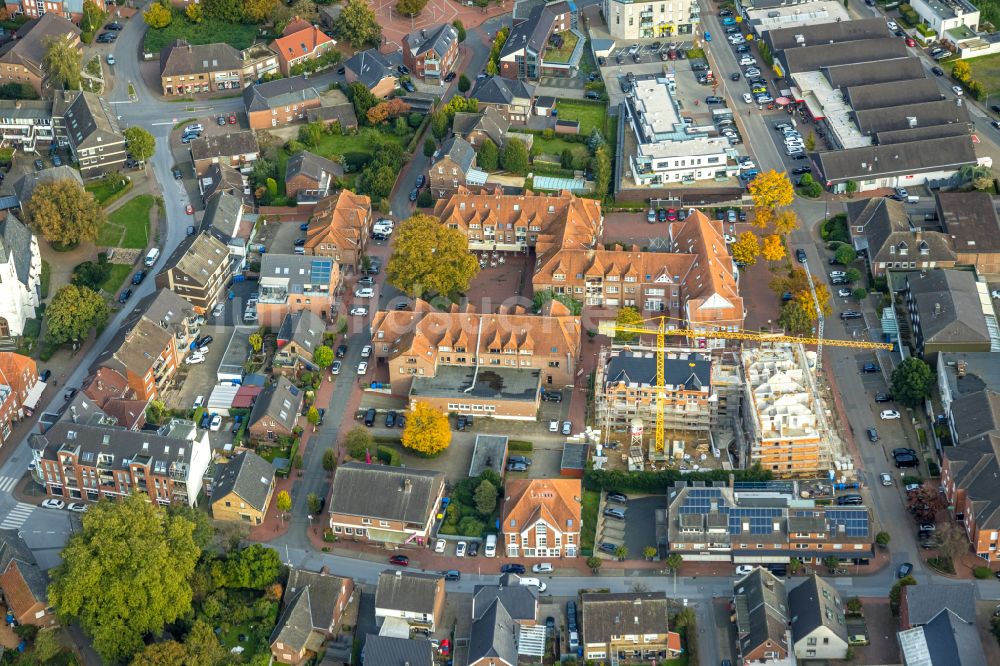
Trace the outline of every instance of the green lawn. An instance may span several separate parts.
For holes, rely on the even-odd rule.
[[[606,130],[607,107],[605,103],[593,102],[585,102],[574,100],[558,99],[557,104],[558,118],[564,120],[575,120],[580,122],[580,135],[588,136],[595,127],[607,137]]]
[[[581,534],[580,540],[581,551],[589,556],[594,552],[594,544],[596,533],[596,529],[600,499],[600,493],[597,491],[584,491],[582,499]]]
[[[100,179],[85,186],[85,190],[93,194],[98,203],[103,204],[127,186],[127,182],[124,186],[121,180],[114,180],[114,182],[109,182],[104,179]]]
[[[556,33],[564,39],[562,46],[557,49],[550,46],[545,52],[543,60],[556,63],[564,63],[568,62],[578,41],[578,37],[571,31]]]
[[[362,153],[371,156],[371,146],[361,134],[348,135],[328,135],[324,134],[318,146],[305,148],[310,152],[337,161],[333,156],[342,156],[346,153]],[[284,177],[286,165],[289,156],[284,149],[278,149],[278,177],[279,194],[284,195]],[[383,137],[396,142],[405,147],[412,137],[412,131],[405,136],[401,137],[391,132],[382,133]],[[345,174],[344,180],[350,183],[357,177],[357,173]]]
[[[1000,93],[1000,54],[994,54],[986,56],[964,60],[970,66],[973,79],[980,82],[984,87],[986,93],[991,94]],[[955,60],[950,63],[943,64],[950,76],[954,63],[959,61]]]
[[[144,194],[136,197],[126,202],[119,208],[109,214],[107,224],[100,230],[97,241],[98,246],[144,249],[147,245],[149,237],[149,213],[155,202],[152,195]]]
[[[556,156],[560,156],[564,150],[568,149],[572,151],[582,150],[586,152],[587,148],[584,144],[572,142],[557,137],[552,139],[545,139],[539,135],[535,135],[533,142],[533,149],[536,153]]]
[[[133,268],[131,265],[123,264],[110,264],[110,271],[106,280],[100,286],[103,291],[113,296],[117,295],[119,289],[130,274]]]
[[[172,22],[167,27],[160,29],[149,28],[146,33],[144,43],[144,51],[155,54],[177,39],[183,39],[194,45],[224,42],[239,50],[245,49],[253,44],[258,27],[254,25],[236,24],[208,18],[197,24],[192,24],[186,19],[181,11],[174,9]]]

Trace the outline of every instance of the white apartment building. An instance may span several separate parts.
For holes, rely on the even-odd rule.
[[[0,224],[0,337],[22,335],[26,320],[36,317],[36,309],[39,304],[39,294],[41,271],[41,261],[37,239],[28,228],[9,211],[7,216]]]
[[[980,18],[980,10],[967,0],[912,0],[910,4],[925,23],[936,32],[938,39],[945,39],[947,31],[963,26],[975,33],[978,29]]]
[[[693,34],[694,26],[700,24],[700,8],[697,0],[671,0],[651,2],[623,0],[602,0],[602,10],[608,29],[612,37],[624,39],[641,39],[664,38],[676,35]]]

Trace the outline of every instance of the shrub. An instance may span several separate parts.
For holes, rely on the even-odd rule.
[[[385,464],[393,466],[400,466],[401,462],[401,457],[399,452],[392,448],[385,446],[377,446],[376,453],[378,459]]]
[[[477,537],[481,536],[485,528],[485,523],[471,516],[465,516],[458,522],[458,533],[462,536],[473,537]]]
[[[984,566],[980,566],[973,569],[973,574],[975,578],[980,579],[988,579],[992,574],[992,570],[988,567]]]
[[[533,445],[531,442],[519,440],[510,440],[508,443],[508,448],[510,451],[525,452],[533,452]]]

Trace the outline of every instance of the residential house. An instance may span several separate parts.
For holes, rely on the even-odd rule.
[[[577,557],[580,539],[582,485],[579,479],[510,479],[506,483],[501,516],[501,538],[508,557],[515,558]]]
[[[29,357],[12,352],[0,352],[0,445],[6,443],[12,434],[12,424],[31,414],[46,385],[38,381],[38,373],[35,361]]]
[[[274,470],[271,464],[252,451],[244,450],[236,454],[226,462],[219,464],[214,478],[211,499],[212,517],[216,520],[246,523],[250,525],[260,525],[265,518],[274,490]]]
[[[305,75],[252,84],[243,91],[243,100],[250,128],[256,130],[288,125],[297,122],[305,122],[307,110],[317,108],[322,105],[320,94],[309,79]]]
[[[196,177],[200,178],[204,176],[212,164],[221,164],[241,170],[252,168],[252,163],[258,159],[260,150],[257,141],[255,131],[247,130],[218,135],[210,135],[194,140],[189,144]]]
[[[676,483],[670,490],[667,506],[667,525],[666,542],[660,545],[687,558],[739,564],[787,563],[792,556],[805,563],[820,563],[829,556],[848,563],[866,564],[874,553],[874,537],[868,508],[864,506],[827,506],[799,498],[793,482],[778,481],[757,487],[732,481],[728,483]]]
[[[327,52],[333,49],[336,43],[333,39],[324,34],[320,28],[313,24],[293,32],[286,31],[284,35],[278,38],[271,43],[270,47],[278,56],[280,72],[287,77],[297,73],[296,66],[310,60],[315,60]]]
[[[157,398],[163,389],[173,384],[173,377],[200,329],[195,311],[191,304],[170,290],[161,289],[142,299],[122,325],[112,342],[98,358],[96,366],[111,368],[125,377],[137,400],[146,400]]]
[[[379,576],[375,600],[375,616],[377,624],[381,627],[385,623],[404,623],[411,628],[423,628],[433,633],[443,626],[445,603],[445,581],[443,576],[439,574],[403,571],[398,569],[381,572]]]
[[[54,627],[58,622],[56,615],[48,603],[48,576],[38,564],[32,552],[20,535],[19,530],[0,530],[0,592],[8,612],[18,625],[32,625],[40,627]]]
[[[952,405],[958,400],[987,390],[1000,391],[1000,355],[992,352],[960,352],[954,353],[942,352],[937,355],[937,365],[936,370],[938,391],[941,407],[940,413],[951,419]],[[953,429],[952,440],[958,441],[958,434]]]
[[[478,617],[474,617],[470,629],[468,651],[468,666],[516,666],[518,662],[519,648],[518,650],[520,628],[500,601],[495,599]]]
[[[80,29],[57,12],[45,12],[40,16],[32,19],[16,30],[16,38],[0,47],[0,84],[13,83],[22,83],[30,86],[41,96],[47,86],[47,75],[42,64],[46,45],[50,39],[68,39],[75,49],[82,49],[79,37],[81,33]]]
[[[0,337],[20,336],[23,332],[26,322],[36,317],[36,309],[40,302],[41,262],[37,238],[26,225],[19,220],[12,212],[8,211],[3,219],[0,219]]]
[[[244,219],[244,202],[239,192],[220,190],[208,200],[202,219],[202,225],[206,232],[225,245],[228,249],[232,270],[234,274],[242,267],[247,251],[248,234],[244,233],[243,225]]]
[[[257,398],[248,419],[247,431],[250,438],[255,441],[268,444],[275,444],[279,438],[292,438],[303,406],[303,392],[281,375],[275,383],[265,388]]]
[[[955,40],[952,34],[977,33],[980,21],[980,9],[967,0],[951,0],[945,3],[932,0],[912,0],[912,9],[922,20],[925,26],[934,32],[934,37],[940,40]]]
[[[403,638],[368,634],[364,642],[363,655],[364,663],[368,666],[433,666],[435,652],[433,646],[427,638]]]
[[[410,395],[414,380],[431,381],[441,377],[435,384],[444,385],[448,368],[473,369],[479,366],[483,371],[504,368],[521,373],[538,372],[541,385],[561,388],[575,383],[582,329],[579,317],[573,316],[563,304],[553,300],[538,316],[519,309],[502,308],[495,313],[477,313],[470,307],[453,306],[449,311],[441,312],[419,298],[413,303],[412,310],[381,310],[375,313],[372,323],[372,340],[376,362],[388,364],[393,394]],[[458,403],[471,404],[477,396],[444,396],[430,402],[450,412],[470,413],[469,408],[462,408]],[[506,410],[516,414],[516,405],[493,405],[492,411],[481,405],[476,411],[502,413]],[[537,390],[525,406],[532,418],[537,410]],[[456,387],[458,394],[467,386]]]
[[[374,220],[372,214],[371,201],[368,196],[355,194],[345,189],[320,201],[313,211],[306,234],[304,249],[307,255],[329,257],[335,261],[340,271],[356,273],[361,270],[361,262],[364,255]]]
[[[972,624],[976,623],[976,593],[975,584],[970,581],[956,584],[931,584],[918,586],[902,586],[900,590],[899,615],[900,627],[904,630],[926,625],[931,622],[942,610],[947,609],[964,622]]]
[[[889,269],[925,270],[936,267],[953,267],[957,260],[948,235],[911,226],[904,204],[888,198],[873,198],[848,204],[848,217],[856,250],[864,250],[869,269],[874,277],[883,277]]]
[[[991,275],[1000,274],[1000,222],[991,195],[987,192],[973,191],[971,192],[940,192],[936,194],[936,208],[937,218],[941,223],[954,251],[957,265],[974,266],[980,275]]]
[[[319,369],[313,363],[313,355],[317,347],[322,346],[326,329],[326,323],[309,310],[302,310],[298,312],[286,314],[278,330],[277,341],[277,349],[272,363],[280,369],[288,369],[294,372],[299,366],[300,362],[310,369]]]
[[[284,606],[270,638],[272,657],[277,663],[297,665],[304,664],[323,655],[323,643],[347,629],[345,622],[354,620],[348,617],[348,608],[354,599],[355,586],[352,579],[333,575],[324,567],[320,572],[313,572],[296,568],[291,570],[285,591]]]
[[[965,621],[949,609],[945,608],[939,611],[933,620],[924,625],[897,632],[897,639],[901,652],[903,666],[985,666],[989,663],[984,652],[975,621]]]
[[[791,618],[791,629],[794,653],[797,659],[843,660],[848,658],[849,643],[844,607],[839,592],[826,580],[814,573],[787,594]]]
[[[441,472],[401,468],[352,462],[339,466],[334,481],[329,506],[330,526],[336,537],[397,545],[415,541],[419,544],[428,544],[436,512],[444,493],[444,476]]]
[[[497,584],[477,585],[474,591],[472,602],[472,617],[474,621],[482,618],[493,605],[498,603],[503,606],[508,615],[514,622],[523,627],[529,627],[536,626],[538,613],[538,592],[536,587],[532,586],[521,585],[518,577],[513,574],[506,574],[501,576],[500,580]]]
[[[245,199],[250,195],[248,180],[240,171],[229,165],[216,162],[208,165],[204,172],[198,179],[199,189],[206,207],[215,194],[226,192]]]
[[[763,664],[776,666],[794,663],[794,653],[790,649],[790,617],[787,592],[783,581],[772,574],[766,568],[758,566],[735,583],[733,604],[735,608],[737,643],[737,657],[744,664]]]
[[[513,26],[505,43],[501,49],[499,61],[499,74],[505,78],[537,81],[542,75],[560,75],[559,71],[549,71],[542,67],[545,53],[549,46],[553,34],[570,31],[573,11],[568,2],[557,2],[550,4],[539,4],[532,9],[528,19]]]
[[[911,330],[914,352],[933,366],[936,362],[936,354],[941,351],[958,352],[991,351],[991,335],[987,325],[986,315],[994,316],[992,304],[983,305],[982,298],[985,294],[986,284],[980,286],[972,272],[952,269],[936,269],[923,273],[913,273],[905,275],[904,300]]]
[[[34,151],[38,142],[52,143],[55,139],[52,111],[52,100],[0,100],[0,139],[22,150],[29,152]]]
[[[533,85],[519,79],[513,80],[499,76],[486,76],[477,80],[469,95],[470,98],[478,100],[480,109],[493,108],[512,125],[525,126],[533,113],[535,89]]]
[[[146,494],[160,505],[181,504],[196,506],[205,473],[211,460],[211,450],[207,431],[199,430],[192,421],[174,419],[154,432],[130,430],[64,421],[54,424],[43,434],[29,435],[29,444],[37,471],[35,478],[49,496],[72,501],[96,501],[102,498],[116,499],[135,492]]]
[[[94,403],[95,407],[112,420],[119,427],[138,431],[145,425],[145,411],[149,401],[138,399],[134,390],[129,386],[127,378],[117,370],[107,367],[99,367],[85,382],[81,392]]]
[[[464,138],[453,136],[445,140],[440,149],[440,155],[432,164],[429,170],[429,186],[435,197],[440,199],[457,192],[459,188],[468,184],[473,185],[484,185],[486,180],[486,174],[476,167],[476,151]]]
[[[210,93],[241,88],[242,84],[242,61],[240,52],[228,44],[220,43],[193,45],[184,40],[179,39],[160,51],[160,76],[162,93],[166,96],[182,96],[203,93]]]
[[[612,663],[618,662],[661,661],[677,658],[682,652],[680,635],[669,630],[668,618],[669,614],[668,600],[665,592],[641,592],[637,593],[584,593],[580,599],[583,657],[588,660],[610,659]]]
[[[309,108],[306,112],[306,122],[321,122],[325,125],[330,125],[334,123],[339,123],[341,130],[345,132],[358,129],[358,119],[353,105],[341,91],[328,91],[324,96],[324,106]]]
[[[25,16],[33,19],[48,14],[58,15],[64,17],[78,26],[83,18],[83,2],[79,0],[45,0],[33,3],[22,0],[6,0],[7,16]],[[99,9],[106,12],[107,8],[104,0],[93,0]]]
[[[334,309],[335,297],[341,281],[340,269],[335,261],[329,258],[266,253],[262,258],[260,277],[259,301],[256,307],[260,325],[274,327],[279,326],[285,315],[307,309],[322,319],[329,317]]]
[[[169,289],[189,302],[196,313],[203,315],[211,311],[216,304],[225,302],[227,289],[233,277],[233,263],[228,245],[209,232],[205,231],[183,241],[168,260],[164,268],[154,279],[158,289]]]
[[[349,85],[355,82],[360,82],[374,95],[379,98],[385,98],[398,87],[398,78],[395,70],[388,61],[378,50],[373,48],[356,53],[344,63],[345,73],[345,82]]]
[[[118,121],[118,116],[106,98],[89,92],[60,91],[55,94],[53,106],[56,133],[61,145],[68,144],[74,160],[79,163],[81,175],[86,179],[122,170],[127,158],[125,139]]]
[[[492,107],[487,107],[479,113],[460,112],[455,114],[453,121],[453,133],[463,138],[477,151],[487,140],[492,141],[499,149],[505,143],[510,126],[510,122]]]
[[[280,75],[279,57],[263,43],[256,43],[240,52],[241,70],[244,86],[262,82],[265,77],[272,77]]]
[[[28,171],[15,183],[15,194],[19,199],[23,213],[25,204],[30,201],[37,186],[44,183],[66,180],[71,180],[82,188],[84,183],[79,171],[71,166],[63,164],[57,167],[51,167],[38,171]]]
[[[329,195],[336,186],[338,180],[344,176],[344,170],[341,164],[304,150],[288,158],[286,163],[285,178],[286,196],[295,197],[299,204],[310,203],[315,203]]]
[[[458,57],[459,42],[457,29],[449,23],[443,23],[406,34],[403,39],[403,62],[417,78],[439,80],[453,70]]]

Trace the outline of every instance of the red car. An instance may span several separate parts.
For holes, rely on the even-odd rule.
[[[445,639],[441,641],[439,649],[441,654],[446,656],[450,654],[451,644],[449,639]]]
[[[676,210],[671,208],[667,210],[667,221],[675,221],[678,219]]]
[[[186,212],[188,215],[192,215],[194,211],[192,206],[189,202],[186,207]]]
[[[915,41],[912,37],[907,37],[906,39],[905,37],[905,42],[908,47],[915,47],[916,45]]]
[[[394,555],[389,558],[389,563],[400,566],[409,566],[409,558],[404,555]]]
[[[228,120],[230,125],[231,124],[236,124],[237,122],[237,117],[235,113],[231,113]]]

